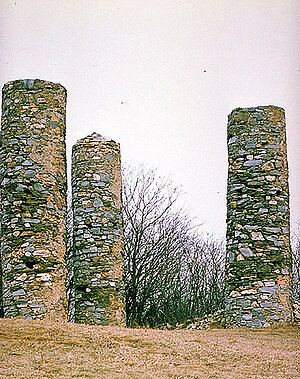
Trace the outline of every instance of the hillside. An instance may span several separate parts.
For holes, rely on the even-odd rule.
[[[300,339],[300,329],[296,327],[250,330],[239,329],[231,330],[199,330],[195,331],[173,330],[128,329],[115,327],[97,327],[71,324],[1,319],[0,324],[0,378],[155,378],[294,378],[300,378],[300,361],[299,357]]]

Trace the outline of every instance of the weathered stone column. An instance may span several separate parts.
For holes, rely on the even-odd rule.
[[[4,85],[2,102],[1,151],[2,158],[0,174],[1,178],[1,245],[4,317],[21,317],[27,319],[42,319],[61,320],[66,319],[65,272],[64,258],[66,247],[66,170],[65,124],[66,90],[59,84],[37,80],[15,80]]]
[[[1,137],[0,140],[0,318],[3,318],[4,313],[3,309],[2,286],[2,260],[1,255],[2,257],[1,248],[2,233],[1,222],[1,216],[3,213],[1,197],[1,183],[3,179],[2,177],[1,170],[1,162],[3,162],[2,146]]]
[[[73,271],[72,285],[69,301],[69,320],[80,323],[109,325],[122,324],[124,319],[123,310],[122,283],[123,265],[121,253],[123,245],[123,231],[122,216],[120,151],[119,144],[95,133],[80,140],[73,146],[72,159],[73,231],[74,240],[72,256],[71,256]]]
[[[227,282],[226,317],[228,326],[238,326],[257,327],[288,323],[292,320],[291,299],[291,261],[289,211],[289,200],[287,154],[285,126],[285,114],[282,108],[270,106],[252,108],[236,109],[228,116],[228,146],[229,164],[227,206],[227,253],[226,274]]]
[[[3,223],[1,222],[3,211],[1,196],[2,188],[1,184],[3,179],[2,175],[2,171],[1,166],[4,159],[2,151],[2,144],[1,133],[0,135],[0,318],[3,318],[4,313],[3,306],[3,299],[2,294],[3,296],[2,285],[2,254],[1,247],[2,233],[2,229],[1,225]]]

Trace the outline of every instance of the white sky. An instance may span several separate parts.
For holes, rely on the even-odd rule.
[[[287,120],[292,222],[300,221],[300,135],[299,131],[300,59],[300,0],[59,0],[0,0],[0,85],[14,79],[37,78],[62,83],[68,90],[67,123],[68,159],[73,144],[79,139],[95,131],[121,143],[122,161],[136,165],[144,163],[149,167],[158,168],[161,175],[169,176],[176,185],[183,185],[186,205],[199,222],[204,222],[202,230],[222,237],[225,233],[227,162],[226,130],[227,116],[234,108],[261,105],[277,105],[285,108]]]

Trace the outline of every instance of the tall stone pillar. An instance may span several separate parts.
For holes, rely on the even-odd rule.
[[[238,109],[233,110],[228,119],[228,153],[229,163],[227,205],[227,240],[226,275],[227,281],[226,318],[228,326],[238,326],[257,327],[288,323],[292,320],[291,299],[291,250],[290,246],[289,201],[287,154],[284,109],[273,106]]]
[[[1,255],[2,257],[1,247],[2,233],[1,228],[1,216],[3,213],[1,197],[1,183],[3,179],[2,177],[1,166],[1,162],[3,162],[2,146],[1,135],[0,136],[0,318],[3,318],[4,312],[3,308],[2,287],[2,260]]]
[[[42,319],[61,320],[66,319],[65,270],[64,258],[66,247],[66,174],[65,125],[66,90],[60,85],[37,79],[33,80],[17,80],[4,84],[2,102],[1,150],[2,157],[0,170],[1,184],[1,246],[4,317],[21,317],[27,319]]]
[[[2,193],[1,184],[3,179],[2,174],[1,165],[3,161],[2,147],[2,143],[1,134],[0,135],[0,318],[3,318],[4,314],[3,306],[2,279],[2,255],[1,248],[2,232],[1,223],[2,225],[1,219],[2,219],[1,215],[3,214],[3,210],[1,198],[1,191]]]
[[[121,255],[123,244],[123,231],[121,193],[120,145],[95,133],[80,140],[73,146],[72,159],[73,229],[73,250],[69,266],[73,270],[69,302],[69,320],[79,323],[110,325],[122,325],[124,321],[123,308],[122,284],[123,264]]]

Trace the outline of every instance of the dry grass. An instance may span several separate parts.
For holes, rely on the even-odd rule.
[[[71,324],[1,319],[0,324],[0,378],[7,378],[122,378],[262,378],[300,378],[299,355],[300,329],[295,327],[258,330],[231,330],[185,331],[181,330],[167,331],[144,329],[129,329],[113,327],[97,327]]]

